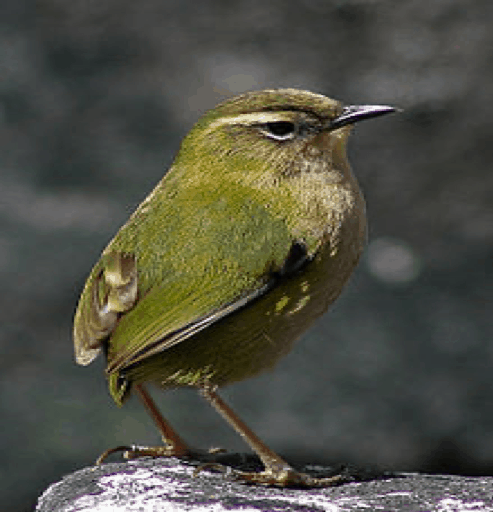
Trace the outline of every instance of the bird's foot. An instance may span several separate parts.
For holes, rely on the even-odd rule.
[[[225,476],[246,484],[278,487],[285,488],[318,488],[329,487],[341,484],[347,479],[344,476],[339,474],[328,477],[313,477],[305,473],[299,472],[290,467],[274,470],[267,469],[260,472],[250,472],[240,471],[224,465],[220,463],[211,462],[202,464],[195,469],[193,476],[197,476],[200,472],[207,469],[222,473]]]
[[[143,457],[171,457],[175,456],[178,457],[186,455],[187,451],[182,448],[169,445],[153,447],[134,445],[124,445],[123,446],[119,446],[107,450],[100,455],[95,464],[98,465],[102,464],[111,454],[122,452],[123,459],[131,460]]]
[[[213,456],[226,453],[228,451],[224,448],[214,447],[210,448],[207,452],[196,451],[180,446],[174,446],[169,444],[167,445],[153,447],[136,445],[124,445],[115,447],[107,450],[100,455],[95,464],[100,465],[111,455],[115,453],[122,453],[122,457],[127,460],[132,460],[143,457],[183,457],[188,455],[193,457],[194,453],[204,456],[203,454]]]
[[[341,475],[336,475],[329,477],[320,478],[311,476],[305,473],[298,472],[291,468],[287,468],[279,470],[265,470],[261,472],[244,472],[233,470],[231,475],[235,480],[249,484],[258,485],[279,487],[284,488],[288,487],[299,488],[317,488],[328,487],[340,484],[344,482],[344,477]]]

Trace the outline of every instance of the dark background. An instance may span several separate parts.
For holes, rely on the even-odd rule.
[[[402,107],[405,112],[359,125],[351,139],[350,158],[368,199],[370,245],[348,288],[333,309],[306,335],[276,371],[223,390],[226,397],[269,445],[293,461],[375,463],[383,468],[493,475],[493,268],[493,109],[492,105],[493,43],[491,1],[427,0],[399,2],[379,0],[317,1],[66,0],[4,1],[0,4],[0,268],[3,272],[0,317],[1,503],[13,511],[28,511],[43,488],[66,473],[90,464],[106,448],[128,442],[159,443],[157,432],[136,400],[119,410],[108,396],[100,359],[88,368],[76,367],[72,357],[71,320],[82,284],[104,245],[169,167],[180,140],[201,113],[223,98],[245,90],[283,86],[306,88],[352,103],[382,103]],[[167,417],[195,446],[218,445],[244,451],[242,441],[190,390],[154,394]]]

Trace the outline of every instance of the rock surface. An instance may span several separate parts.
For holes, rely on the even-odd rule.
[[[230,510],[255,511],[350,511],[375,510],[416,512],[423,511],[457,512],[462,511],[493,511],[493,477],[465,477],[441,475],[409,474],[381,474],[344,469],[344,473],[348,482],[336,487],[321,489],[282,489],[246,485],[236,482],[229,476],[204,469],[194,476],[198,463],[174,459],[145,459],[123,463],[113,463],[83,469],[67,476],[47,489],[39,500],[36,512],[132,511],[212,511],[217,512]],[[307,466],[304,470],[317,473],[333,473],[335,469]]]

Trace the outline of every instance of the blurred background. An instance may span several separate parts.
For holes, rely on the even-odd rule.
[[[350,159],[368,200],[370,247],[341,299],[278,366],[276,371],[225,389],[224,394],[238,412],[271,447],[293,461],[329,463],[346,462],[396,469],[493,476],[493,267],[493,86],[493,3],[488,1],[420,0],[398,3],[387,0],[225,0],[193,2],[189,0],[38,0],[35,7],[27,0],[0,4],[0,267],[2,274],[0,321],[1,501],[11,511],[28,511],[47,484],[91,463],[106,448],[124,443],[159,443],[157,432],[136,399],[119,410],[108,395],[101,360],[86,368],[75,366],[72,353],[71,323],[78,296],[89,271],[108,240],[169,167],[180,141],[202,112],[228,96],[252,89],[288,86],[324,93],[348,103],[382,103],[401,107],[405,112],[358,125],[350,143]],[[157,392],[153,394],[171,423],[195,446],[247,450],[239,438],[191,391]]]

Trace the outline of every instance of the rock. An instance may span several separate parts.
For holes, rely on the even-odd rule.
[[[202,463],[198,460],[180,460],[175,458],[143,459],[121,463],[112,463],[86,468],[64,477],[61,481],[50,486],[39,499],[36,512],[131,511],[229,511],[237,509],[244,511],[348,511],[375,510],[416,512],[427,511],[453,512],[466,511],[493,511],[493,477],[469,477],[402,473],[394,474],[351,468],[332,468],[316,466],[306,466],[303,470],[312,474],[328,476],[342,470],[346,483],[333,487],[321,489],[284,489],[247,485],[236,481],[232,478],[231,467],[247,470],[258,465],[251,456],[230,455],[225,472],[206,467],[196,472]]]

